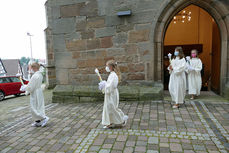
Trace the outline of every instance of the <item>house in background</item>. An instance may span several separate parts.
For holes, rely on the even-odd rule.
[[[5,76],[7,72],[6,72],[5,68],[1,59],[0,60],[0,76]]]
[[[28,74],[29,67],[27,62],[23,62],[18,59],[0,59],[0,76],[14,76],[19,73],[20,74],[22,74],[23,79],[29,80],[28,79],[30,78],[28,77],[29,73]],[[36,63],[37,62],[43,65],[44,66],[46,66],[46,60],[44,59],[36,59]],[[41,72],[45,72],[45,68],[43,67],[41,67],[40,70]]]
[[[26,78],[26,75],[24,74],[27,74],[27,68],[23,68],[26,66],[21,66],[20,61],[19,59],[3,59],[1,60],[6,73],[5,74],[4,76],[14,76],[19,73],[22,74],[23,78]]]

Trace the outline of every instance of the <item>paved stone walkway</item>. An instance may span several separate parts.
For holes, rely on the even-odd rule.
[[[30,113],[29,107],[30,101],[29,96],[26,96],[22,94],[20,97],[11,96],[7,96],[3,101],[0,101],[0,131],[3,126],[9,126],[12,124],[21,117],[23,117],[25,113],[26,114]],[[52,95],[52,90],[46,90],[43,92],[44,94],[46,106],[47,105],[51,103]]]
[[[103,129],[101,123],[102,103],[61,104],[47,104],[46,109],[47,115],[51,118],[47,127],[41,128],[31,127],[31,116],[25,111],[18,116],[10,126],[5,127],[0,129],[0,147],[1,153],[10,152],[40,152],[82,152],[117,153],[142,152],[153,153],[162,152],[160,153],[177,152],[191,153],[195,152],[200,153],[210,152],[208,153],[229,152],[229,103],[221,102],[214,103],[214,102],[209,103],[196,101],[190,102],[186,102],[184,106],[179,109],[172,109],[170,103],[166,101],[154,101],[145,103],[131,102],[121,102],[120,107],[129,117],[128,123],[126,127],[119,129]]]

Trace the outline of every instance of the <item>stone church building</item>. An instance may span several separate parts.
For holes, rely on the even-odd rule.
[[[48,64],[47,75],[48,84],[50,88],[55,87],[53,100],[62,102],[73,101],[88,101],[101,99],[103,95],[98,91],[97,86],[99,81],[94,71],[95,67],[99,69],[104,80],[108,77],[105,71],[105,64],[108,59],[116,59],[122,73],[122,81],[120,85],[120,97],[124,100],[143,100],[162,99],[164,89],[167,89],[169,76],[166,70],[168,63],[167,53],[173,53],[175,46],[182,46],[186,56],[190,55],[191,49],[197,49],[204,66],[202,73],[202,90],[210,90],[229,98],[229,65],[228,61],[229,57],[229,0],[47,0],[46,4],[47,22],[48,26],[45,31],[46,35],[47,53]]]

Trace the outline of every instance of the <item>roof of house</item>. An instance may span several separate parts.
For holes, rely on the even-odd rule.
[[[8,76],[13,75],[13,76],[17,74],[18,72],[19,67],[18,63],[19,65],[19,60],[17,59],[2,59],[2,62],[7,72],[6,75]]]
[[[1,59],[0,60],[0,75],[5,75],[7,73],[5,69],[4,65]]]

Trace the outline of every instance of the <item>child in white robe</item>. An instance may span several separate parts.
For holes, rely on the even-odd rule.
[[[43,77],[40,71],[39,72],[40,65],[37,63],[33,63],[31,66],[32,70],[34,73],[29,82],[28,85],[22,85],[20,90],[22,91],[26,91],[27,96],[29,93],[30,95],[30,104],[31,108],[32,118],[34,121],[35,122],[31,125],[38,127],[38,126],[42,126],[42,127],[46,125],[49,119],[45,114],[44,98],[43,95],[42,88],[41,88]]]
[[[172,100],[173,101],[177,104],[173,105],[173,108],[179,108],[180,104],[183,104],[184,102],[185,95],[186,91],[186,74],[185,76],[186,60],[185,62],[183,51],[181,47],[176,47],[175,52],[174,51],[175,58],[171,60],[171,63],[168,69],[170,72],[169,89],[169,90]]]
[[[202,63],[200,59],[198,57],[198,51],[194,49],[194,50],[191,51],[191,58],[188,62],[187,60],[187,65],[188,81],[188,92],[190,96],[191,94],[191,98],[189,99],[194,99],[195,95],[197,96],[200,95],[200,92],[202,84],[201,74],[200,72],[202,69]]]
[[[124,115],[124,114],[121,109],[118,108],[119,102],[119,94],[117,86],[121,79],[121,77],[119,69],[116,62],[113,60],[111,60],[107,62],[106,66],[106,70],[109,74],[110,73],[107,81],[103,81],[99,83],[99,89],[104,91],[105,95],[104,99],[104,103],[102,117],[102,125],[104,125],[104,128],[112,128],[116,126],[125,126],[127,122],[128,116]]]

